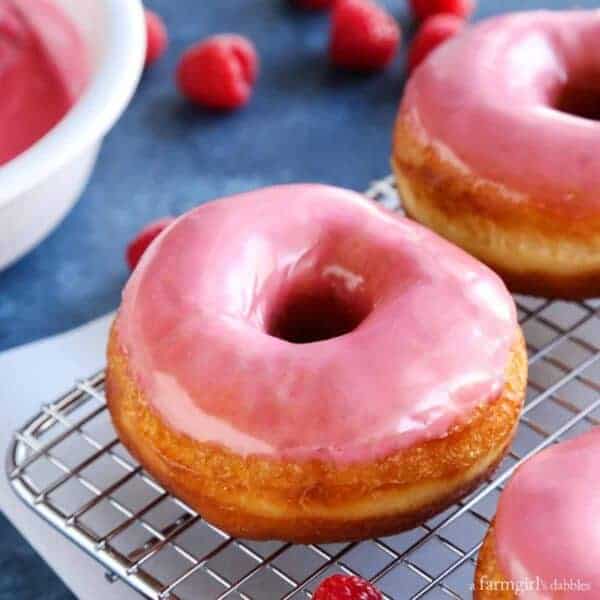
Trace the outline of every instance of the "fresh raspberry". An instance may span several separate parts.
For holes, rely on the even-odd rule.
[[[158,14],[149,10],[145,10],[146,30],[146,36],[147,40],[145,65],[148,66],[152,64],[162,56],[166,49],[168,44],[168,34],[164,22]]]
[[[440,14],[429,18],[424,22],[413,39],[408,55],[408,69],[410,74],[429,54],[434,49],[448,39],[461,31],[465,25],[465,21],[462,19],[453,15]]]
[[[145,251],[154,239],[169,225],[175,220],[171,217],[166,217],[153,222],[147,225],[140,231],[132,242],[128,246],[126,252],[126,259],[130,269],[134,269]]]
[[[401,35],[400,27],[391,15],[371,0],[337,0],[333,8],[330,44],[330,56],[333,63],[342,68],[360,71],[372,71],[382,69],[393,59],[399,43]]]
[[[475,7],[475,0],[410,0],[411,8],[413,13],[418,20],[424,20],[434,15],[442,13],[447,14],[452,14],[466,19],[471,15]]]
[[[179,89],[192,102],[211,108],[224,109],[233,109],[242,106],[248,102],[258,73],[258,56],[251,41],[239,35],[224,34],[211,37],[190,47],[181,57],[177,70],[176,76]]]
[[[313,595],[313,600],[383,600],[381,593],[370,583],[357,576],[338,575],[338,574],[323,580]]]
[[[327,9],[333,6],[335,0],[292,0],[292,4],[297,7],[304,10],[322,10]]]

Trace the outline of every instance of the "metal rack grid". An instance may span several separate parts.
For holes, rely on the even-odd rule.
[[[110,423],[103,394],[104,372],[77,382],[74,388],[57,401],[44,405],[40,413],[16,433],[8,454],[7,469],[12,486],[25,503],[103,565],[110,579],[121,579],[144,595],[157,600],[194,598],[295,599],[308,598],[321,579],[335,572],[358,574],[376,583],[386,599],[470,598],[477,553],[495,509],[498,494],[516,466],[544,447],[598,425],[600,417],[600,301],[574,303],[517,297],[519,317],[528,343],[530,376],[526,403],[514,445],[493,479],[466,499],[412,532],[358,543],[301,546],[278,542],[256,542],[234,539],[209,524],[184,503],[170,495],[137,464],[120,443]],[[367,195],[389,207],[400,209],[391,177],[372,184]]]

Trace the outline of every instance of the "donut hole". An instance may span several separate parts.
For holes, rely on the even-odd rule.
[[[563,87],[558,96],[555,106],[559,111],[575,116],[596,121],[600,121],[600,77],[596,76],[594,77],[587,77],[570,81]]]
[[[273,336],[291,343],[304,344],[331,339],[350,333],[360,325],[371,311],[372,305],[362,293],[352,293],[333,284],[296,288],[286,295],[275,308],[268,322],[267,333]]]

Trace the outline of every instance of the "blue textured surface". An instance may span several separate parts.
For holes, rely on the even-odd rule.
[[[147,4],[165,16],[172,42],[167,56],[144,76],[135,99],[104,145],[96,171],[80,202],[54,233],[35,250],[0,275],[0,350],[65,330],[115,308],[128,273],[122,256],[127,242],[146,221],[168,214],[178,214],[197,204],[219,196],[271,184],[295,181],[320,181],[359,189],[388,172],[390,134],[404,79],[404,51],[386,72],[365,78],[332,72],[326,61],[327,19],[324,14],[305,14],[289,9],[283,0],[148,0]],[[173,71],[178,56],[186,45],[209,34],[234,30],[255,40],[263,64],[255,96],[246,109],[227,116],[191,108],[178,97],[173,85]],[[71,596],[0,516],[0,598],[66,598]],[[482,0],[477,17],[523,8],[570,7],[576,3],[563,1]],[[411,34],[404,1],[389,0],[387,4],[403,23],[406,36]],[[577,1],[577,6],[598,6],[598,1]]]
[[[63,600],[74,597],[57,578],[52,569],[43,562],[0,512],[0,539],[2,540],[0,548],[0,600]]]

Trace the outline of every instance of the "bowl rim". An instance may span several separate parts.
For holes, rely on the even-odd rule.
[[[0,207],[17,198],[22,194],[40,183],[102,138],[120,117],[133,95],[142,73],[145,59],[146,36],[144,12],[141,0],[100,0],[105,7],[108,25],[105,55],[82,96],[56,126],[21,154],[0,167]]]

